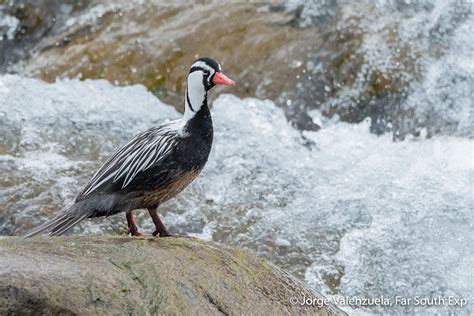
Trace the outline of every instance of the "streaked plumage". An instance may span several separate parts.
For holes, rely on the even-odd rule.
[[[82,200],[96,191],[106,192],[105,187],[110,187],[117,183],[123,189],[130,185],[133,180],[139,172],[144,172],[152,166],[156,166],[165,158],[169,155],[172,149],[176,144],[180,133],[180,129],[176,129],[176,122],[148,130],[138,135],[112,155],[96,173],[80,194],[76,197],[76,202]]]
[[[155,235],[165,236],[170,235],[156,213],[157,206],[178,194],[198,176],[207,161],[211,149],[213,137],[212,119],[207,104],[207,92],[216,84],[230,85],[234,82],[222,74],[220,65],[208,58],[202,58],[193,63],[188,78],[188,83],[185,96],[185,112],[182,119],[164,124],[141,133],[135,137],[109,157],[77,197],[73,205],[63,210],[57,217],[26,234],[25,238],[46,232],[50,235],[60,235],[84,219],[101,216],[108,216],[126,211],[129,231],[132,235],[140,236],[131,212],[135,209],[147,208],[156,226]]]

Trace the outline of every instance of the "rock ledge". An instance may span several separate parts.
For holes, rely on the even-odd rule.
[[[290,305],[290,297],[322,297],[282,270],[262,259],[245,253],[240,250],[215,243],[195,239],[175,238],[76,237],[55,238],[45,237],[24,240],[12,237],[0,238],[0,315],[25,314],[127,314],[153,315],[158,314],[224,314],[229,315],[252,314],[276,315],[295,314],[337,315],[344,313],[334,306],[319,308],[310,306]]]

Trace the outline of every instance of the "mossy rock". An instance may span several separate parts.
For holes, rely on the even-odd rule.
[[[233,315],[251,314],[266,315],[306,314],[317,315],[336,315],[344,313],[334,306],[323,307],[290,305],[290,297],[308,297],[321,298],[321,295],[309,289],[301,282],[277,267],[260,258],[247,254],[243,251],[216,243],[184,238],[76,237],[23,239],[8,237],[0,240],[0,315],[76,314],[151,315],[160,314],[183,315],[197,314],[208,315],[220,314]]]

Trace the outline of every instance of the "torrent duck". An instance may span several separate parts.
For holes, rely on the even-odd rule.
[[[235,85],[234,81],[223,75],[220,64],[209,58],[200,58],[193,63],[188,74],[185,96],[185,111],[182,118],[150,129],[139,134],[111,155],[76,198],[73,205],[65,209],[53,219],[27,233],[24,238],[40,234],[61,235],[84,219],[102,216],[109,216],[125,211],[128,225],[128,233],[134,236],[142,236],[137,227],[132,212],[137,209],[147,209],[156,228],[152,236],[171,236],[157,213],[157,208],[163,203],[174,197],[190,184],[200,173],[208,159],[213,139],[213,129],[211,116],[207,101],[207,92],[216,85]]]

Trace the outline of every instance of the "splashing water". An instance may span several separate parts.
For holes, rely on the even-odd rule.
[[[287,4],[287,10],[303,9],[299,20],[301,28],[316,25],[335,37],[308,54],[309,59],[299,86],[299,93],[303,102],[293,102],[293,108],[317,108],[327,115],[339,114],[344,121],[359,122],[367,116],[373,117],[371,129],[375,133],[392,132],[396,138],[403,138],[406,134],[425,135],[445,134],[473,137],[473,106],[472,96],[474,92],[474,32],[474,5],[471,1],[434,1],[343,1],[292,1]],[[324,90],[312,91],[324,77]],[[329,62],[323,57],[328,54],[333,57]],[[323,23],[329,16],[331,23]]]
[[[223,95],[214,102],[215,143],[208,164],[200,177],[178,197],[160,208],[165,222],[173,232],[187,233],[252,250],[286,268],[329,296],[334,294],[365,297],[400,295],[424,297],[454,295],[472,299],[474,295],[472,280],[474,255],[472,178],[474,174],[474,141],[468,138],[449,136],[438,136],[428,140],[408,140],[394,143],[389,135],[375,136],[369,132],[369,123],[349,124],[321,118],[323,129],[318,132],[299,132],[289,126],[282,111],[273,102]],[[118,88],[104,81],[62,81],[52,84],[16,76],[2,76],[0,80],[0,116],[3,139],[0,154],[2,177],[0,189],[0,233],[5,234],[21,233],[49,218],[72,200],[107,155],[137,132],[179,116],[174,109],[161,103],[141,86]],[[125,231],[124,220],[120,214],[111,218],[88,221],[76,229],[76,233],[116,233]],[[409,307],[393,306],[392,312],[463,312],[453,307]],[[151,221],[143,216],[138,221],[146,232],[153,231]],[[370,311],[382,311],[376,307]]]

